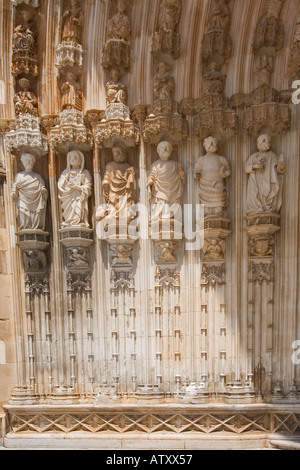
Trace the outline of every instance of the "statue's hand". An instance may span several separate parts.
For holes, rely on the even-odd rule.
[[[283,161],[282,161],[278,164],[277,169],[278,174],[282,175],[283,174],[286,172],[286,163]]]

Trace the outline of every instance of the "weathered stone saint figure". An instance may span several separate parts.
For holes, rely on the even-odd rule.
[[[12,197],[19,210],[19,230],[45,230],[45,219],[48,194],[44,181],[38,173],[33,172],[33,168],[36,160],[34,155],[28,153],[24,153],[21,158],[22,163],[25,171],[18,173],[16,176],[12,191]]]
[[[106,83],[106,98],[107,105],[114,103],[119,103],[127,105],[127,90],[125,85],[120,82],[120,73],[117,67],[113,67],[110,72],[110,76],[111,80]]]
[[[165,140],[159,143],[157,148],[158,154],[160,158],[152,165],[147,185],[151,198],[151,223],[165,219],[169,220],[173,218],[178,220],[181,213],[181,206],[183,197],[185,173],[182,167],[181,162],[177,162],[171,159],[173,148],[171,144]]]
[[[80,43],[81,39],[81,30],[84,23],[84,17],[83,12],[79,4],[78,0],[71,0],[71,8],[66,9],[63,14],[63,40],[67,42],[71,42]]]
[[[83,153],[78,150],[73,150],[68,153],[67,158],[67,169],[64,170],[58,182],[59,199],[61,200],[62,216],[62,227],[82,227],[89,228],[88,215],[88,201],[92,191],[92,183],[91,176],[88,170],[84,169],[85,161]]]
[[[30,83],[28,79],[23,78],[19,80],[19,85],[21,90],[15,94],[14,99],[14,103],[16,116],[19,116],[21,114],[30,114],[37,117],[38,113],[38,103],[36,95],[30,90]]]
[[[129,222],[134,219],[135,215],[131,208],[136,203],[136,175],[137,171],[133,166],[126,162],[126,152],[124,148],[121,144],[115,144],[112,151],[114,161],[107,164],[105,174],[102,185],[104,195],[109,210],[101,212],[101,207],[97,212],[97,219],[100,220],[107,216],[111,219],[120,218]]]
[[[180,19],[181,11],[181,0],[162,0],[160,7],[159,18],[159,27],[161,30],[170,31],[174,32],[177,25]]]
[[[125,0],[117,0],[117,6],[118,12],[112,18],[108,20],[107,27],[107,39],[109,40],[113,39],[122,40],[126,42],[130,41],[131,31],[131,25],[129,17],[126,14],[126,4]]]
[[[245,169],[249,175],[247,193],[247,214],[254,214],[264,212],[279,212],[282,204],[282,176],[285,172],[286,166],[282,155],[278,156],[270,150],[271,146],[271,139],[269,135],[263,134],[258,137],[257,144],[258,152],[250,156],[246,164]]]
[[[209,216],[224,216],[226,212],[226,190],[225,181],[231,174],[230,166],[226,158],[217,154],[217,139],[213,137],[208,137],[204,142],[204,147],[207,153],[207,154],[198,158],[195,165],[193,174],[199,185],[199,202],[205,206],[204,213]]]
[[[61,105],[62,109],[76,109],[80,111],[82,108],[82,94],[80,85],[77,80],[77,75],[72,72],[68,72],[66,78],[66,79],[61,88]]]
[[[13,38],[13,43],[14,49],[21,50],[33,51],[35,46],[36,29],[32,21],[32,16],[29,10],[23,10],[21,13],[21,19],[19,23],[16,27],[14,31]]]

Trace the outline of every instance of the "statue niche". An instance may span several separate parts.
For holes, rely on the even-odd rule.
[[[176,28],[180,20],[182,7],[181,4],[181,0],[162,0],[160,4],[158,23],[158,30],[154,33],[152,47],[152,54],[156,57],[162,54],[170,55],[173,60],[179,57],[180,53],[180,35],[176,32]]]
[[[71,0],[70,4],[70,8],[66,8],[63,13],[63,17],[62,38],[66,43],[72,43],[81,44],[81,39],[82,29],[84,22],[84,17],[83,12],[78,1],[79,0]]]
[[[45,219],[48,194],[44,181],[40,175],[32,170],[33,169],[36,159],[34,155],[25,152],[21,157],[21,161],[24,167],[24,170],[16,175],[12,191],[12,197],[19,211],[19,231],[28,230],[32,231],[37,230],[45,231]]]
[[[130,112],[127,103],[128,95],[126,86],[120,82],[120,73],[117,67],[113,67],[110,72],[110,80],[106,84],[106,102],[107,106],[105,115],[107,120],[114,119],[130,119]]]
[[[109,235],[115,236],[124,230],[123,236],[127,239],[127,230],[128,226],[134,219],[136,215],[132,208],[136,201],[136,175],[137,171],[133,166],[126,162],[126,152],[122,144],[116,143],[112,149],[113,157],[113,161],[107,164],[102,186],[104,196],[107,204],[107,208],[100,207],[97,211],[96,218],[98,221],[103,220]]]
[[[151,218],[150,222],[151,230],[151,235],[153,239],[165,238],[171,237],[182,238],[182,208],[181,208],[183,196],[185,175],[181,162],[177,162],[171,159],[173,148],[171,144],[166,141],[161,141],[157,147],[159,159],[153,163],[148,179],[147,186],[150,195],[151,209]]]
[[[116,4],[117,12],[107,21],[106,36],[106,43],[103,50],[102,64],[105,69],[109,69],[113,66],[117,66],[121,71],[128,71],[130,64],[130,49],[131,27],[131,23],[130,19],[126,13],[127,9],[126,2],[125,0],[117,0]]]
[[[19,18],[17,20],[17,25],[14,30],[13,37],[12,71],[14,77],[23,73],[36,77],[38,74],[38,62],[36,52],[36,40],[37,30],[35,21],[34,21],[32,12],[28,9],[21,10]]]
[[[204,205],[204,243],[202,249],[202,259],[203,263],[202,278],[204,283],[211,283],[215,285],[219,283],[224,283],[226,238],[231,234],[229,227],[231,220],[226,218],[227,198],[226,185],[225,181],[231,174],[230,166],[226,157],[217,154],[218,142],[216,138],[210,136],[204,140],[204,147],[207,153],[197,159],[194,169],[194,178],[198,181],[199,197],[199,203]]]
[[[61,87],[61,106],[62,110],[69,109],[75,109],[82,112],[82,93],[80,85],[77,78],[76,74],[72,72],[68,72],[65,80]]]
[[[278,213],[282,204],[282,186],[283,188],[282,175],[285,173],[286,165],[283,159],[283,155],[278,156],[271,150],[271,139],[269,135],[264,134],[259,136],[257,140],[257,144],[258,152],[250,156],[246,164],[245,169],[249,175],[247,191],[247,215],[262,213]]]
[[[226,214],[226,190],[225,181],[231,174],[230,166],[226,158],[217,154],[217,139],[213,137],[208,137],[204,142],[204,147],[207,152],[207,154],[198,158],[194,168],[194,178],[198,181],[199,189],[199,202],[205,206],[205,216],[209,216],[224,217]]]
[[[72,0],[69,6],[63,10],[62,25],[62,41],[59,45],[56,51],[56,66],[64,75],[68,70],[73,69],[77,72],[81,70],[83,62],[82,33],[84,22],[84,14],[79,2],[75,0]]]
[[[13,101],[14,101],[15,113],[17,117],[21,114],[29,114],[36,117],[38,116],[38,103],[36,95],[30,90],[30,83],[28,79],[22,78],[19,82],[20,91],[15,94]]]
[[[88,205],[88,201],[92,191],[92,183],[91,176],[88,170],[84,169],[85,161],[83,153],[78,150],[72,150],[67,155],[67,169],[64,170],[58,182],[58,186],[59,198],[61,202],[62,216],[62,222],[61,226],[64,228],[72,228],[76,227],[89,228],[89,223],[88,218],[89,214]]]

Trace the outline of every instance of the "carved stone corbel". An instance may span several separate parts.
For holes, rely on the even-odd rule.
[[[231,220],[227,218],[219,217],[205,217],[204,222],[204,244],[201,251],[202,255],[202,284],[207,284],[215,286],[217,284],[225,284],[225,260],[226,240],[231,234],[230,226]]]

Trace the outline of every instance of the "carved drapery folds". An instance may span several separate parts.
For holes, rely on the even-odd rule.
[[[183,226],[182,221],[182,204],[184,189],[185,173],[181,163],[172,159],[173,147],[168,141],[161,141],[157,147],[159,159],[153,163],[148,179],[147,186],[149,192],[151,208],[150,223],[150,237],[154,240],[160,241],[165,240],[169,241],[182,239]],[[170,258],[174,249],[174,244],[170,243],[169,247],[165,247],[165,251],[162,246],[161,249],[165,254],[160,258]],[[169,256],[166,254],[169,250]]]
[[[161,0],[157,28],[154,34],[152,44],[152,53],[154,57],[160,57],[164,55],[170,56],[175,61],[180,55],[180,48],[181,42],[179,33],[177,31],[178,25],[180,21],[182,5],[181,4],[181,0]]]
[[[83,59],[83,50],[81,42],[82,40],[82,30],[84,22],[84,14],[80,2],[76,0],[71,0],[67,5],[65,1],[62,19],[62,41],[59,45],[56,51],[56,67],[62,72],[74,69],[81,71]]]
[[[247,199],[246,232],[249,238],[250,279],[252,282],[265,280],[270,281],[274,280],[273,272],[274,268],[275,244],[275,235],[280,229],[279,222],[280,218],[279,213],[282,203],[283,176],[286,170],[286,164],[282,155],[278,156],[271,150],[271,140],[269,135],[260,135],[257,140],[258,152],[250,156],[246,164],[245,170],[249,174],[247,192]]]
[[[137,169],[127,162],[126,148],[121,143],[116,143],[112,149],[113,157],[113,161],[108,163],[106,167],[104,178],[102,182],[102,190],[107,206],[98,208],[96,216],[97,220],[102,221],[103,229],[107,236],[104,237],[110,240],[125,240],[130,239],[130,235],[128,231],[129,226],[136,217],[133,207],[136,203],[136,179]]]
[[[17,245],[21,247],[25,271],[27,275],[35,274],[35,277],[40,271],[44,276],[47,266],[47,262],[45,253],[49,246],[49,233],[45,232],[46,224],[46,216],[48,193],[43,178],[33,170],[36,159],[33,154],[25,153],[20,157],[25,170],[16,174],[11,196],[17,207],[18,213],[18,220]]]
[[[226,332],[236,319],[233,309],[240,301],[240,286],[248,297],[249,318],[244,323],[254,337],[252,320],[258,310],[266,323],[261,301],[268,307],[267,317],[272,329],[275,277],[276,234],[280,231],[280,213],[285,161],[270,150],[270,137],[261,133],[266,127],[271,135],[287,132],[291,120],[287,92],[274,89],[271,82],[277,53],[282,46],[283,31],[278,1],[268,2],[267,12],[259,20],[253,45],[256,69],[254,90],[248,94],[240,93],[229,98],[225,95],[227,67],[233,51],[230,33],[232,1],[212,0],[203,40],[201,80],[188,86],[195,91],[201,84],[201,92],[193,98],[175,102],[175,78],[189,75],[175,70],[181,51],[180,27],[182,0],[164,0],[154,2],[158,15],[152,38],[153,94],[152,104],[137,104],[131,109],[129,91],[138,79],[130,74],[132,12],[140,7],[124,0],[109,0],[106,10],[92,1],[61,1],[61,34],[56,52],[57,94],[39,102],[39,92],[51,80],[46,69],[38,85],[37,38],[38,2],[14,0],[17,12],[12,42],[12,72],[15,82],[15,95],[10,105],[15,111],[15,120],[0,119],[0,137],[5,134],[7,151],[18,157],[14,162],[17,172],[11,196],[17,207],[15,264],[22,262],[25,287],[26,309],[18,314],[25,326],[26,366],[23,384],[12,396],[14,403],[31,403],[40,398],[58,403],[105,403],[126,397],[133,400],[168,398],[187,403],[208,400],[220,393],[220,398],[238,396],[239,385],[225,386],[230,372],[229,354],[238,352],[239,344]],[[88,49],[90,65],[97,46],[83,44],[83,27],[93,23],[84,16],[95,12],[101,16],[105,10],[108,16],[102,60],[103,72],[83,69],[83,51]],[[190,250],[184,245],[186,205],[199,204],[204,205],[204,245]],[[255,135],[260,135],[258,152],[247,158],[247,207],[243,207],[243,189],[239,180],[243,150]],[[100,84],[106,99],[105,110],[84,109],[93,99],[91,89],[85,99],[85,84]],[[48,384],[36,387],[39,367],[41,377],[47,377],[43,365],[34,349],[45,340],[47,348]],[[252,387],[253,366],[250,353],[241,382]],[[241,241],[248,241],[248,271],[243,260],[234,272],[244,246]],[[193,162],[194,152],[202,139],[206,151]],[[51,109],[57,105],[57,115],[40,115],[40,109]],[[47,66],[53,62],[53,49],[46,47]],[[187,371],[188,353],[193,354],[194,369]],[[39,321],[45,338],[34,338]],[[233,224],[235,231],[230,250],[226,250]],[[51,304],[55,313],[55,327],[51,327]],[[295,52],[300,42],[298,28],[295,34]],[[47,180],[47,162],[42,159],[48,152],[48,143],[50,148]],[[148,94],[147,83],[136,95]],[[245,209],[245,228],[238,215]],[[236,173],[231,184],[231,166],[228,156]],[[148,239],[141,232],[145,227],[150,230]],[[140,211],[142,207],[148,209],[147,218]],[[194,134],[188,141],[190,123]],[[20,171],[19,156],[26,171]],[[233,198],[229,202],[229,183]],[[238,287],[232,284],[240,276]],[[236,78],[239,88],[245,86]],[[147,348],[147,358],[141,357]]]
[[[113,0],[110,2],[112,15],[108,21],[106,31],[106,42],[103,50],[102,61],[102,65],[104,69],[109,70],[114,66],[118,68],[121,73],[127,73],[130,67],[130,51],[131,29],[131,21],[127,13],[127,4],[126,0]]]
[[[213,137],[207,137],[204,142],[204,147],[207,153],[197,159],[194,168],[194,178],[198,181],[199,193],[199,203],[204,205],[204,244],[202,250],[202,277],[204,283],[212,284],[224,282],[225,268],[225,240],[231,233],[229,228],[231,221],[226,216],[227,201],[226,180],[231,176],[231,171],[229,163],[226,157],[217,154],[217,139]]]
[[[246,221],[246,233],[248,237],[248,254],[249,308],[250,316],[254,311],[268,326],[268,332],[272,332],[274,323],[275,271],[276,233],[280,231],[280,211],[282,204],[282,196],[283,182],[286,166],[283,155],[278,156],[271,149],[271,137],[266,134],[261,134],[257,140],[257,147],[258,151],[251,155],[246,162],[245,170],[248,175]],[[261,385],[263,393],[265,389],[278,393],[277,385],[273,383],[272,344],[272,337],[270,333],[266,340],[262,339],[259,353],[253,353],[261,362],[268,372],[265,383]],[[263,356],[267,350],[270,356],[268,360]]]

